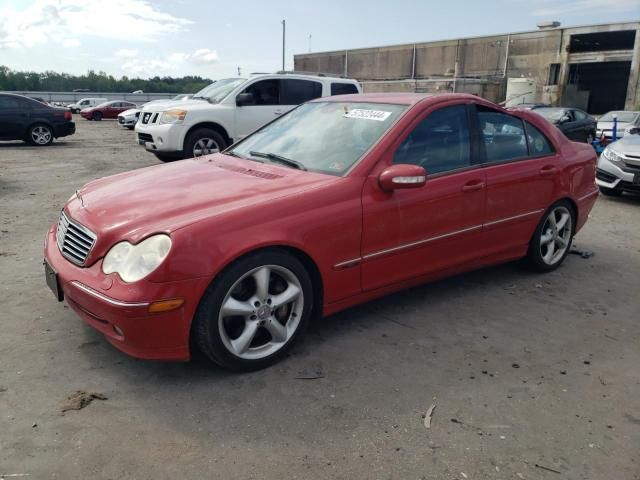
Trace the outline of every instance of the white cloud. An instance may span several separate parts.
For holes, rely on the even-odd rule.
[[[541,16],[552,17],[557,15],[572,14],[590,15],[605,12],[635,10],[636,14],[640,12],[638,0],[584,0],[560,1],[540,0],[536,3],[540,4],[536,9],[531,12],[531,16]]]
[[[65,39],[62,41],[62,45],[66,47],[77,47],[81,46],[81,42],[77,39],[73,38],[67,38],[69,39]]]
[[[217,64],[219,62],[217,51],[206,48],[202,48],[191,53],[179,52],[170,53],[166,58],[146,59],[137,58],[138,51],[134,50],[121,50],[115,53],[121,58],[127,58],[121,66],[122,71],[131,76],[150,77],[154,76],[169,75],[183,76],[193,74],[211,75],[207,67]]]
[[[113,54],[117,57],[126,58],[134,58],[138,56],[139,52],[137,49],[121,49],[117,51]]]
[[[0,8],[0,49],[32,47],[61,39],[88,36],[111,39],[149,41],[156,40],[159,36],[184,30],[192,21],[159,11],[146,0],[36,0],[24,10],[10,7]]]

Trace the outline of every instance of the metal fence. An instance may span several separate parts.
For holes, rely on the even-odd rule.
[[[57,92],[35,91],[12,91],[4,93],[11,93],[41,98],[48,102],[73,103],[84,98],[106,98],[109,100],[126,100],[138,104],[145,103],[151,100],[168,99],[175,97],[179,93],[144,93],[140,94],[109,92]]]

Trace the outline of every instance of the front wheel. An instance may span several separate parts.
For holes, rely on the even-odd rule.
[[[194,319],[192,333],[194,342],[204,354],[216,363],[231,370],[248,371],[260,369],[272,364],[282,357],[302,334],[312,314],[313,298],[312,281],[305,267],[294,255],[278,250],[269,250],[250,255],[239,260],[226,269],[208,288],[201,301]]]
[[[95,121],[101,121],[103,117],[102,113],[100,112],[94,112],[92,115],[92,119]]]
[[[194,158],[219,152],[226,148],[226,142],[222,135],[215,130],[208,128],[198,128],[189,134],[185,141],[183,152],[183,158]]]
[[[527,258],[529,264],[535,271],[546,272],[551,271],[559,267],[564,260],[569,251],[574,233],[575,215],[572,207],[567,201],[560,201],[548,209],[538,225],[530,242]]]
[[[37,146],[45,146],[51,144],[53,140],[54,135],[52,130],[50,126],[43,124],[37,124],[30,127],[30,128],[27,134],[27,141],[31,144]]]

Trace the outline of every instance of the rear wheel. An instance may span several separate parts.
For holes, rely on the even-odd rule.
[[[225,149],[227,145],[222,135],[215,130],[208,128],[199,128],[190,133],[185,141],[183,158],[194,158],[219,152]]]
[[[51,127],[45,124],[37,124],[30,127],[27,136],[27,141],[31,144],[37,146],[45,146],[51,144],[54,136]]]
[[[92,114],[92,120],[97,121],[101,121],[103,117],[102,113],[98,111],[97,111]]]
[[[570,248],[574,232],[575,216],[572,206],[566,201],[560,201],[548,209],[538,225],[530,242],[527,258],[530,265],[533,269],[542,272],[551,271],[559,267],[564,260]]]
[[[600,192],[604,195],[606,196],[617,197],[622,195],[622,190],[613,188],[599,187]]]
[[[205,355],[223,367],[239,371],[248,371],[263,368],[272,364],[282,357],[302,334],[312,314],[313,292],[311,279],[303,264],[294,256],[283,251],[271,250],[256,253],[243,258],[230,266],[209,286],[200,303],[194,321],[192,332],[194,342]]]

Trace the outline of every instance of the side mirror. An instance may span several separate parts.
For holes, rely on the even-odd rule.
[[[391,166],[383,171],[379,176],[378,180],[381,189],[387,191],[392,191],[398,189],[418,188],[424,186],[426,182],[426,177],[427,173],[423,167],[417,165],[407,164],[397,164]]]
[[[241,93],[237,95],[236,100],[236,105],[240,107],[245,106],[255,105],[255,101],[254,96],[252,93]]]

